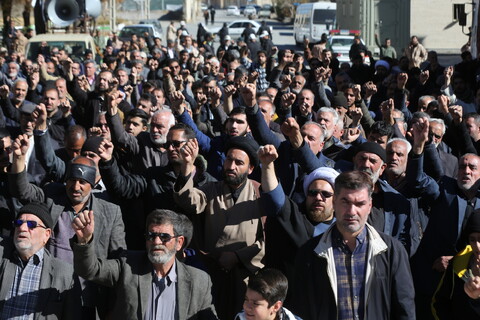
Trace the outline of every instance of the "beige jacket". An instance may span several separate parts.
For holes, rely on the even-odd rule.
[[[249,179],[235,204],[229,188],[223,181],[208,183],[199,189],[195,188],[191,177],[182,189],[174,194],[175,202],[188,214],[199,214],[204,213],[204,239],[202,245],[202,249],[213,255],[218,254],[223,251],[232,251],[236,253],[243,266],[253,273],[264,267],[263,260],[265,249],[263,226],[259,201],[258,183]]]

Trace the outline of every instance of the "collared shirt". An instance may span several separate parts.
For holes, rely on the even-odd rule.
[[[338,303],[337,307],[339,320],[356,319],[364,320],[365,288],[365,279],[367,262],[366,261],[368,246],[368,240],[366,228],[356,237],[356,247],[352,253],[348,246],[344,243],[343,238],[337,228],[333,228],[332,233],[332,242],[335,264],[337,280]]]
[[[315,237],[319,235],[324,233],[326,231],[331,227],[332,223],[336,221],[336,218],[334,217],[330,220],[324,221],[314,226],[313,237]]]
[[[35,311],[37,310],[37,305],[39,294],[40,280],[43,266],[44,248],[42,248],[36,253],[25,263],[16,253],[12,261],[16,264],[16,269],[13,283],[6,299],[0,319],[33,319]],[[4,283],[3,285],[9,285]]]
[[[259,92],[263,92],[270,86],[270,82],[268,81],[267,80],[267,75],[266,68],[261,67],[259,64],[256,63],[251,66],[250,71],[252,72],[256,72],[258,73],[257,84],[257,89]]]
[[[178,320],[178,312],[176,304],[176,284],[177,282],[176,265],[175,261],[169,272],[165,277],[159,278],[156,274],[155,270],[153,270],[151,293],[144,318],[144,320],[153,320],[157,319],[172,320]]]

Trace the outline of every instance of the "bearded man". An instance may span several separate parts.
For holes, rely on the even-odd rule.
[[[410,224],[409,219],[411,211],[411,205],[407,198],[394,189],[389,183],[381,178],[382,175],[387,166],[387,160],[386,151],[379,144],[372,142],[365,142],[357,147],[355,155],[353,159],[354,169],[368,173],[370,176],[374,185],[372,197],[372,210],[368,217],[368,223],[377,230],[400,240],[404,245],[408,252],[410,252],[411,239],[409,233]]]
[[[181,150],[183,159],[179,175],[175,184],[174,200],[184,213],[197,220],[201,220],[196,228],[196,238],[201,248],[201,258],[207,267],[213,283],[215,295],[215,306],[220,319],[233,319],[236,311],[240,309],[244,300],[246,288],[246,280],[264,266],[265,243],[263,230],[262,213],[258,199],[260,195],[258,182],[247,179],[259,162],[257,153],[258,145],[255,140],[245,136],[235,136],[228,139],[225,149],[225,160],[223,164],[223,181],[206,183],[203,187],[195,188],[193,179],[195,167],[194,162],[199,150],[199,143],[194,139],[189,140]]]
[[[217,319],[215,310],[212,304],[211,285],[210,277],[204,272],[198,269],[188,266],[176,259],[176,253],[182,250],[188,243],[193,232],[193,226],[187,218],[172,211],[158,209],[151,212],[146,219],[146,251],[126,251],[120,259],[99,259],[95,254],[93,238],[94,234],[94,216],[92,212],[84,211],[77,215],[72,224],[76,234],[76,239],[71,243],[74,251],[74,270],[81,276],[102,285],[115,288],[117,297],[112,316],[116,318],[139,319]]]
[[[262,189],[263,193],[261,198],[263,207],[268,216],[265,228],[266,237],[270,240],[266,243],[266,267],[280,269],[289,279],[293,280],[293,261],[300,247],[312,238],[325,232],[335,221],[332,198],[333,199],[335,179],[340,174],[332,168],[321,167],[313,171],[303,179],[303,191],[306,199],[301,205],[285,195],[282,185],[277,182],[274,168],[267,170],[269,165],[262,160],[262,176],[265,169],[271,173],[273,185],[268,185],[262,179]],[[274,152],[272,158],[276,159],[278,153]],[[269,148],[268,144],[263,148]]]

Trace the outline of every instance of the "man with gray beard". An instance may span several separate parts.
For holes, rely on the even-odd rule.
[[[428,202],[431,207],[430,213],[430,219],[419,248],[416,254],[412,259],[412,270],[416,287],[417,313],[421,315],[423,319],[430,319],[425,314],[431,315],[429,308],[424,303],[430,301],[442,275],[445,271],[450,261],[466,243],[467,238],[464,232],[466,228],[468,219],[475,210],[480,209],[479,195],[478,191],[480,184],[480,156],[468,152],[458,160],[458,173],[456,179],[444,176],[439,183],[440,187],[439,196]]]
[[[166,149],[164,145],[167,141],[167,135],[169,130],[175,123],[175,118],[170,110],[158,110],[152,115],[149,132],[140,132],[136,137],[126,132],[119,115],[118,110],[119,104],[112,98],[108,104],[106,119],[111,132],[112,140],[116,148],[121,148],[128,154],[132,155],[135,161],[141,162],[134,164],[136,168],[135,173],[139,173],[150,167],[165,167],[168,163],[168,159]]]
[[[410,224],[410,216],[412,207],[408,199],[403,196],[385,181],[381,177],[387,165],[387,160],[386,151],[379,144],[372,142],[365,142],[357,147],[355,153],[353,160],[354,169],[368,173],[372,179],[374,186],[372,197],[372,209],[367,222],[376,229],[401,241],[408,253],[411,251]]]
[[[191,239],[193,232],[193,226],[187,218],[169,210],[162,210],[158,209],[151,212],[146,219],[146,251],[125,251],[119,259],[99,259],[95,253],[93,240],[94,234],[94,216],[91,211],[79,213],[73,221],[72,226],[76,234],[72,242],[72,246],[74,253],[74,270],[82,277],[102,285],[115,288],[117,298],[111,316],[120,319],[172,319],[176,320],[189,319],[217,319],[215,309],[212,304],[211,285],[210,277],[203,271],[186,265],[176,258],[176,253],[181,252]]]

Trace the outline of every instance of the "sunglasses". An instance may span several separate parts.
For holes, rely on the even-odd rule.
[[[167,149],[171,146],[175,147],[173,148],[177,148],[181,147],[182,144],[188,142],[186,141],[168,141],[164,144],[164,148]]]
[[[327,191],[321,190],[317,190],[311,189],[313,190],[308,190],[307,193],[308,196],[315,197],[319,194],[321,194],[322,198],[326,199],[332,197],[333,195],[333,193]]]
[[[179,235],[177,235],[173,236],[167,233],[163,233],[147,232],[145,235],[146,240],[153,241],[154,241],[158,236],[162,243],[168,243],[171,239],[179,237]]]
[[[433,138],[434,137],[438,139],[441,139],[443,136],[435,134],[431,133],[433,134],[431,134]]]
[[[13,221],[13,226],[15,227],[19,227],[24,224],[22,223],[27,223],[27,227],[30,229],[34,229],[37,227],[41,227],[45,229],[49,229],[47,227],[39,224],[35,221],[28,220],[24,220],[18,219]]]

